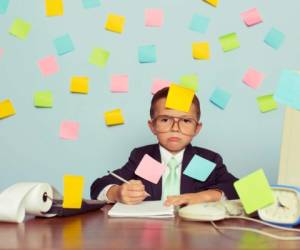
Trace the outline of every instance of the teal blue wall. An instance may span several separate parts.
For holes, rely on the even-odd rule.
[[[152,0],[102,0],[101,6],[93,9],[84,9],[80,0],[64,0],[64,15],[56,17],[45,17],[44,1],[22,0],[11,0],[7,12],[0,15],[0,48],[5,49],[0,61],[0,100],[9,99],[13,102],[17,115],[0,120],[0,163],[1,173],[0,190],[19,181],[37,181],[51,183],[62,192],[62,178],[65,173],[85,176],[85,196],[88,197],[89,187],[93,179],[104,174],[106,170],[118,168],[127,161],[130,151],[135,147],[156,142],[154,138],[147,127],[149,116],[150,90],[153,79],[159,78],[178,82],[181,75],[196,73],[199,78],[199,88],[198,95],[201,101],[203,129],[201,133],[194,141],[194,145],[207,147],[220,153],[229,169],[236,176],[241,177],[259,168],[264,168],[271,183],[275,183],[277,179],[284,108],[281,104],[277,110],[263,114],[257,109],[256,96],[274,93],[282,69],[299,69],[299,51],[300,31],[298,27],[300,19],[299,13],[300,1],[220,0],[219,6],[215,8],[199,0]],[[56,53],[53,43],[54,39],[66,33],[70,35],[76,48],[73,52],[57,57],[61,70],[56,74],[46,77],[41,74],[37,66],[37,60]],[[73,120],[80,123],[80,135],[78,140],[71,141],[59,139],[59,127],[62,120]],[[144,26],[144,12],[145,8],[163,8],[165,15],[164,25],[160,28],[149,28]],[[27,39],[21,40],[7,33],[13,21],[17,16],[32,24],[32,29]],[[247,69],[252,66],[265,73],[266,77],[261,86],[254,90],[245,85],[241,80]],[[84,75],[90,77],[90,91],[88,95],[71,94],[69,90],[70,78],[76,75]],[[121,35],[104,30],[107,15],[111,12],[126,16],[125,31]],[[111,75],[120,73],[129,74],[129,93],[110,93],[109,84]],[[211,59],[207,61],[193,60],[191,54],[191,43],[197,41],[209,41],[211,48]],[[145,44],[155,44],[157,48],[157,63],[149,64],[139,64],[137,56],[137,48]],[[33,93],[40,90],[51,90],[54,96],[54,106],[50,109],[38,109],[33,106]],[[209,102],[209,97],[217,85],[232,94],[231,99],[225,110],[221,110]],[[88,59],[91,52],[94,47],[103,47],[111,53],[107,66],[101,69],[89,64]],[[126,124],[109,128],[104,124],[103,113],[114,108],[122,108]],[[274,26],[285,34],[285,40],[280,49],[274,50],[263,42],[265,35]],[[240,48],[224,54],[217,37],[235,31],[241,44]],[[188,29],[193,13],[197,13],[211,18],[206,34],[199,34]],[[263,18],[263,23],[247,28],[240,18],[240,13],[253,7],[258,8]]]

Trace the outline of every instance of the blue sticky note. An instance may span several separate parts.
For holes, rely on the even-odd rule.
[[[215,167],[216,163],[209,161],[197,155],[194,155],[194,156],[186,168],[183,173],[184,174],[188,176],[201,181],[205,181],[211,173]]]
[[[0,0],[0,14],[5,14],[8,8],[9,2],[9,0]]]
[[[101,3],[100,0],[82,0],[83,7],[88,9],[89,8],[94,8],[100,6]]]
[[[199,14],[194,14],[191,21],[190,25],[190,29],[197,32],[201,33],[205,33],[207,29],[209,22],[209,18],[202,16]]]
[[[67,34],[64,35],[55,39],[54,41],[54,45],[56,49],[58,55],[63,55],[70,52],[74,50],[74,46],[72,41],[69,35]]]
[[[281,73],[278,85],[274,95],[273,98],[280,103],[282,103],[292,108],[294,108],[300,110],[300,75],[298,72],[290,70],[283,70]]]
[[[264,40],[264,42],[270,46],[275,49],[278,49],[280,47],[284,40],[284,34],[278,30],[274,28],[272,28],[267,34]]]
[[[141,63],[152,63],[156,62],[156,46],[154,45],[148,45],[144,46],[140,46],[139,49],[138,54],[140,64]]]
[[[219,88],[216,88],[212,94],[210,98],[210,101],[217,106],[222,109],[226,109],[225,108],[230,99],[231,95],[225,91]]]

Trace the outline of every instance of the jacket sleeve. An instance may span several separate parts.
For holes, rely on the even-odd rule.
[[[135,148],[131,153],[128,161],[124,166],[119,169],[113,171],[113,172],[127,180],[133,179],[136,176],[134,172],[138,165],[140,161],[141,160],[137,150]],[[122,184],[122,182],[116,178],[110,175],[106,175],[104,176],[96,179],[92,184],[90,190],[90,195],[92,199],[97,199],[98,196],[102,189],[111,184],[118,184],[118,185]]]

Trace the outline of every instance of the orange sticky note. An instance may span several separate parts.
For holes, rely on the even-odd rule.
[[[63,208],[81,208],[82,202],[84,183],[84,177],[82,176],[77,176],[65,175],[64,178],[64,187],[63,204]]]
[[[0,119],[8,117],[16,114],[16,112],[11,101],[8,99],[5,100],[0,102]]]
[[[125,17],[123,16],[121,16],[110,13],[108,16],[105,27],[108,30],[114,32],[121,33],[123,32],[123,28],[125,23]]]
[[[121,109],[116,109],[114,110],[105,112],[104,115],[106,125],[109,126],[122,124],[124,123],[124,119],[121,112]]]
[[[169,108],[185,112],[188,112],[190,109],[191,104],[194,97],[194,91],[188,88],[182,87],[175,84],[171,84],[169,90],[166,102],[166,108]]]
[[[192,44],[192,55],[194,59],[208,59],[210,58],[210,54],[209,43],[207,42],[195,42],[193,43]]]
[[[62,16],[64,11],[63,8],[63,0],[45,0],[46,16]]]
[[[76,76],[78,77],[73,77],[71,80],[70,88],[70,92],[74,93],[78,93],[87,94],[89,90],[89,79],[88,77]]]

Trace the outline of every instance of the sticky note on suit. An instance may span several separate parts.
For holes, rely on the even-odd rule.
[[[63,6],[63,0],[45,0],[46,17],[47,16],[62,16],[64,11]]]
[[[36,107],[47,108],[51,108],[53,105],[53,99],[52,92],[50,91],[37,91],[39,92],[35,92],[34,97],[34,106]]]
[[[237,192],[240,199],[247,214],[254,212],[259,209],[272,204],[275,202],[274,196],[268,181],[264,173],[263,169],[260,169],[242,178],[234,183],[234,187]]]
[[[198,76],[195,74],[191,74],[189,75],[184,75],[180,77],[179,85],[192,90],[195,92],[198,90]]]
[[[7,100],[0,101],[0,119],[2,119],[16,114],[16,112],[11,101],[9,99],[5,99]]]
[[[104,115],[105,122],[107,126],[110,126],[124,124],[124,119],[122,114],[121,109],[116,109],[114,110],[105,112]]]
[[[223,51],[226,52],[236,49],[240,47],[240,42],[239,44],[238,38],[236,33],[231,33],[224,35],[220,37],[219,36],[219,40],[221,44]]]
[[[254,25],[262,22],[262,19],[257,9],[255,8],[253,8],[249,10],[242,13],[241,12],[241,16],[244,22],[247,26],[252,26]]]
[[[277,109],[277,102],[274,100],[273,95],[263,95],[265,96],[260,96],[256,98],[259,108],[260,111],[264,113],[265,112],[271,111],[275,109]]]
[[[77,176],[65,175],[64,178],[64,185],[63,204],[63,208],[81,208],[82,204],[83,191],[84,185],[84,177],[82,176]]]
[[[195,94],[194,91],[188,88],[182,87],[178,85],[174,84],[171,84],[169,90],[166,102],[166,108],[169,108],[185,112],[189,112],[191,104]]]
[[[210,161],[204,158],[197,155],[194,155],[192,159],[189,163],[187,167],[185,169],[183,173],[184,174],[188,176],[197,180],[204,181],[207,179],[215,167],[216,165],[216,163]]]
[[[166,168],[167,167],[157,161],[147,154],[145,154],[135,171],[135,174],[155,184],[157,184],[158,183]]]
[[[207,42],[196,42],[192,43],[192,55],[194,59],[199,59],[206,60],[210,58],[210,50],[209,43]]]
[[[110,54],[109,52],[101,48],[94,48],[91,53],[89,59],[89,63],[98,66],[99,68],[103,68],[106,65],[109,58]]]
[[[89,79],[88,77],[80,76],[75,76],[77,77],[72,77],[70,87],[70,92],[75,93],[88,94],[89,88]]]
[[[123,28],[125,23],[125,18],[124,16],[116,15],[112,13],[110,13],[107,18],[106,24],[105,25],[105,29],[110,31],[118,33],[122,33],[123,32]]]
[[[22,39],[26,39],[31,29],[31,24],[30,24],[22,19],[20,18],[16,18],[13,23],[11,27],[10,28],[9,33],[17,37],[18,38]]]

